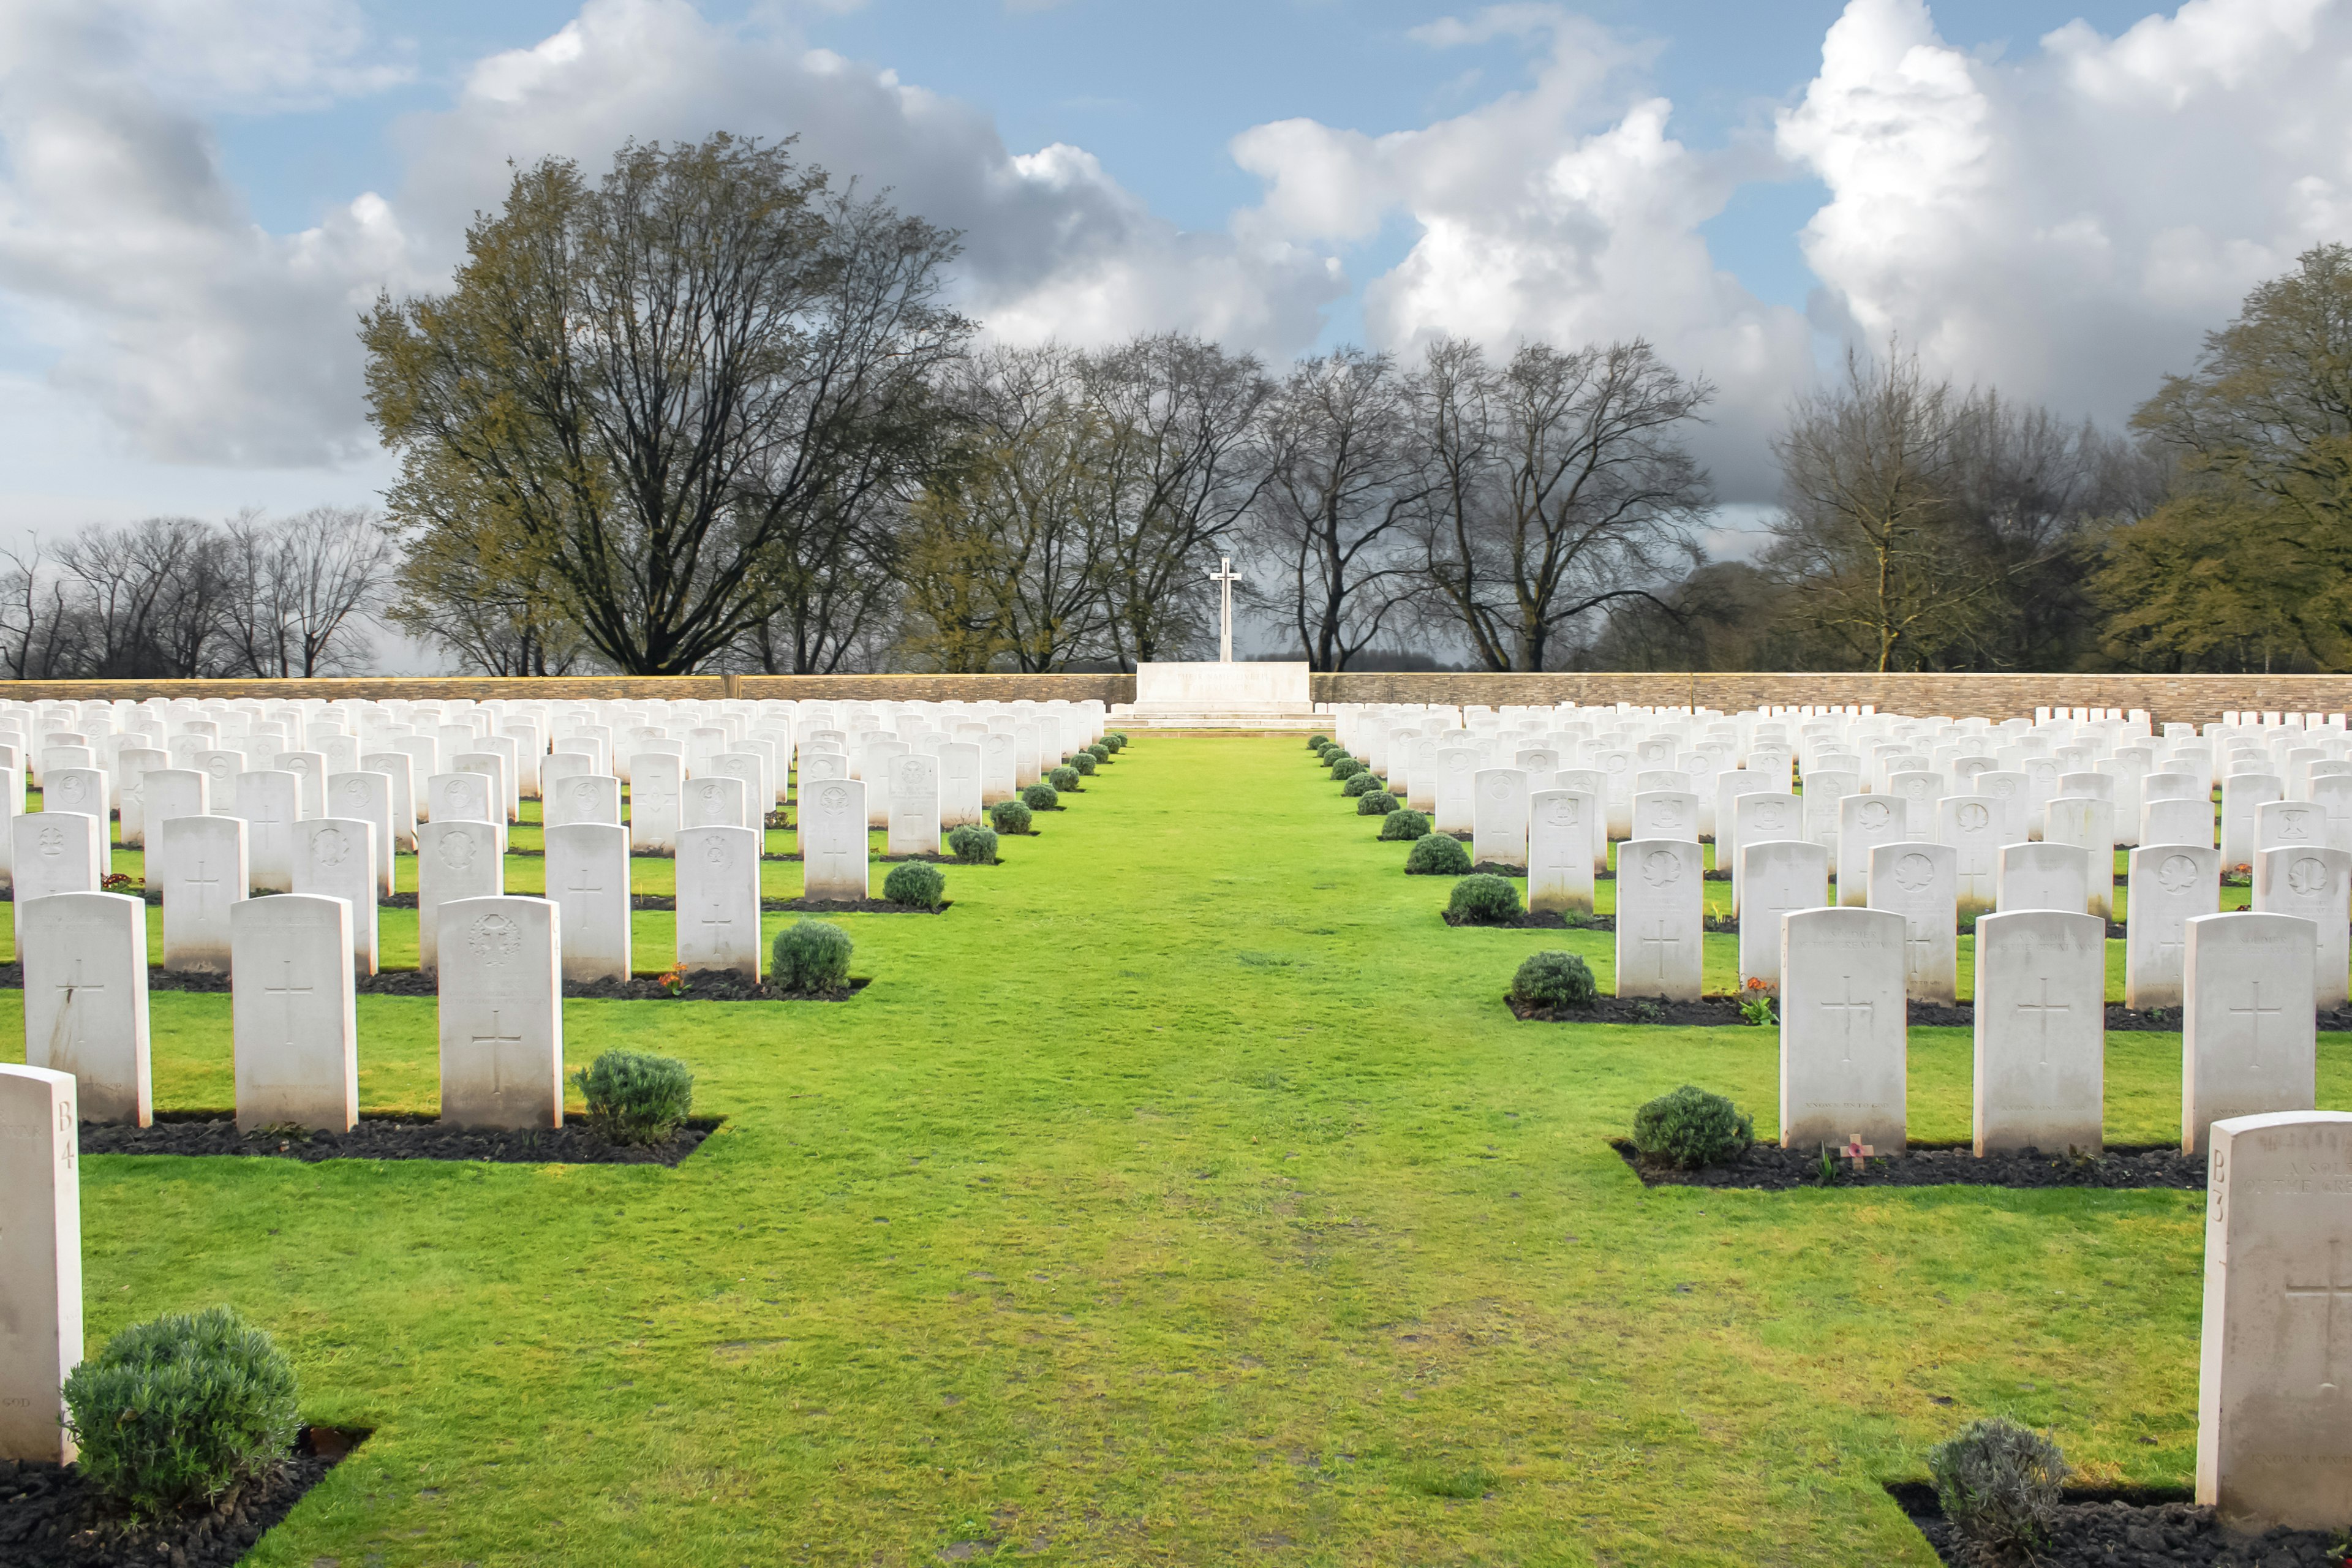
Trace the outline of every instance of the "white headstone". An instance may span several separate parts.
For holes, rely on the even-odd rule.
[[[2188,921],[2219,911],[2219,852],[2210,846],[2147,845],[2130,852],[2125,960],[2125,1005],[2135,1009],[2178,1008],[2184,1004]]]
[[[1822,846],[1801,840],[1768,839],[1745,844],[1739,852],[1742,903],[1738,938],[1739,981],[1743,993],[1752,980],[1775,988],[1780,983],[1781,919],[1793,911],[1828,907],[1828,852]]]
[[[234,813],[247,821],[248,869],[255,889],[289,893],[292,886],[293,826],[299,819],[299,782],[293,774],[281,771],[257,770],[236,774],[234,786]]]
[[[1529,872],[1527,897],[1528,910],[1535,912],[1593,912],[1593,858],[1591,841],[1601,823],[1599,800],[1591,794],[1557,789],[1537,791],[1529,796]]]
[[[444,907],[438,1014],[442,1120],[461,1126],[514,1130],[553,1129],[562,1126],[562,1014],[559,964],[571,935],[561,908],[545,899],[497,896],[455,900]],[[570,835],[616,835],[622,830],[610,825],[582,824],[556,830]]]
[[[1615,994],[1696,1001],[1700,996],[1703,979],[1703,861],[1700,846],[1690,840],[1627,840],[1620,849],[1615,938]]]
[[[1848,794],[1838,801],[1837,901],[1841,907],[1870,906],[1869,876],[1872,851],[1880,845],[1903,842],[1909,837],[1906,809],[1900,800],[1887,795]]]
[[[2054,1154],[2073,1150],[2095,1154],[2103,1147],[2105,927],[2095,916],[2053,910],[2026,910],[1983,915],[1976,924],[1974,1150],[1979,1154],[2032,1147]]]
[[[2257,811],[2262,805],[2281,800],[2284,795],[2284,780],[2268,773],[2234,773],[2221,780],[2221,834],[2224,867],[2252,866],[2257,852]]]
[[[148,1017],[145,905],[139,898],[95,891],[61,893],[18,902],[16,907],[16,939],[22,969],[26,1064],[75,1075],[82,1116],[89,1121],[146,1126],[152,1121],[152,1100]]]
[[[942,830],[968,825],[978,825],[985,823],[982,784],[983,761],[982,745],[970,742],[951,742],[941,745],[937,753],[940,773],[940,820]]]
[[[798,813],[798,844],[803,858],[804,898],[820,901],[859,901],[869,896],[866,786],[858,780],[824,781],[801,793]]]
[[[249,887],[246,824],[241,818],[196,816],[167,817],[155,826],[156,847],[150,851],[151,879],[162,891],[163,967],[168,972],[228,974],[233,962],[231,912],[236,904],[247,899]]]
[[[1436,759],[1436,808],[1433,823],[1433,830],[1443,833],[1475,832],[1475,775],[1482,761],[1478,750],[1466,746],[1453,746],[1441,749]]]
[[[1948,845],[1908,841],[1877,846],[1871,852],[1869,908],[1902,915],[1906,927],[1904,942],[1906,997],[1941,1005],[1954,1005],[1957,996],[1957,907],[1954,873],[1956,853]]]
[[[640,751],[631,761],[629,818],[632,849],[637,852],[672,852],[682,819],[683,766],[680,757],[662,752]]]
[[[1938,805],[1937,840],[1955,850],[1953,875],[1957,902],[1961,912],[1986,912],[1995,908],[1999,870],[1998,851],[2003,841],[1994,803],[1973,795],[1946,796]]]
[[[428,975],[436,972],[438,910],[450,901],[502,895],[504,865],[496,826],[480,821],[429,822],[419,826],[417,858],[419,968]]]
[[[1018,792],[1016,784],[1016,751],[1013,737],[1008,733],[991,731],[979,742],[982,762],[982,798],[985,806],[1015,797]],[[804,771],[801,794],[805,800],[807,781]]]
[[[373,870],[378,896],[388,896],[394,891],[395,865],[392,781],[388,774],[373,771],[331,773],[327,782],[328,816],[362,820],[373,827]]]
[[[2033,910],[2050,910],[2073,913],[2089,913],[2089,858],[2087,853],[2076,845],[2022,842],[2006,845],[1999,851],[1996,907],[2003,912]]]
[[[2346,1415],[2347,1390],[2352,1388],[2352,1326],[2337,1342],[2352,1295],[2352,1115],[2326,1111],[2291,1111],[2227,1119],[2212,1123],[2206,1214],[2196,1498],[2233,1529],[2251,1534],[2271,1527],[2340,1530],[2352,1513],[2352,1422]]]
[[[2212,807],[2208,800],[2184,798],[2147,799],[2142,807],[2140,835],[2142,845],[2164,844],[2211,847],[2215,842]]]
[[[2087,906],[2085,911],[2113,921],[2116,905],[2114,874],[2116,845],[2115,807],[2109,800],[2095,797],[2059,795],[2045,804],[2043,842],[2080,847],[2085,852]]]
[[[757,984],[761,974],[760,835],[748,827],[726,824],[682,828],[678,836],[676,867],[676,962],[688,973],[722,972],[736,973],[747,984]]]
[[[545,830],[547,897],[561,907],[562,974],[567,982],[628,981],[631,974],[631,897],[627,832],[617,824],[573,823]]]
[[[390,782],[393,847],[394,853],[413,853],[416,846],[417,810],[414,784],[413,760],[407,754],[395,751],[364,752],[361,758],[361,768],[383,774]]]
[[[2279,848],[2258,851],[2252,902],[2256,910],[2293,915],[2310,921],[2315,928],[2315,1004],[2322,1011],[2344,1006],[2347,993],[2347,964],[2352,963],[2352,854],[2322,847],[2305,848]]]
[[[83,814],[47,810],[9,818],[15,897],[20,906],[27,900],[66,893],[99,891],[106,863],[102,819]]]
[[[2315,1106],[2315,1041],[2311,975],[2315,934],[2309,921],[2287,915],[2240,911],[2197,916],[2188,921],[2182,1079],[2182,1149],[2192,1155],[2204,1146],[2209,1124],[2221,1119],[2276,1111],[2308,1110]]]
[[[293,879],[295,893],[343,900],[350,905],[348,926],[352,945],[348,959],[358,973],[377,973],[380,958],[376,894],[378,882],[373,825],[355,818],[320,817],[296,824]]]
[[[1854,1135],[1882,1154],[1900,1153],[1906,1143],[1906,921],[1892,910],[1836,908],[1791,912],[1783,922],[1780,969],[1780,1143],[1785,1149],[1843,1143]]]
[[[680,798],[680,828],[713,826],[745,826],[750,809],[742,780],[722,775],[704,775],[689,779],[683,787]]]
[[[492,801],[492,779],[486,773],[464,771],[433,774],[425,781],[431,820],[437,822],[457,820],[501,821],[503,813],[494,814]]]
[[[63,1379],[83,1360],[77,1087],[71,1073],[0,1063],[0,1460],[70,1464],[78,1451],[64,1426]]]
[[[241,901],[232,908],[232,1004],[237,1126],[243,1131],[283,1123],[348,1132],[357,1122],[357,1083],[352,910],[350,900],[339,897],[299,893]]]
[[[887,853],[897,855],[940,854],[941,814],[940,766],[938,757],[910,753],[891,759],[887,764],[890,774],[890,795]]]
[[[1657,790],[1634,793],[1631,804],[1633,833],[1636,838],[1684,838],[1698,842],[1699,812],[1697,795],[1686,791]]]

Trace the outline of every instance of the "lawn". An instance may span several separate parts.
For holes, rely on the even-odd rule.
[[[1873,1189],[1773,1194],[1643,1188],[1608,1145],[1642,1100],[1686,1080],[1730,1093],[1767,1129],[1775,1121],[1773,1032],[1517,1025],[1499,999],[1519,958],[1547,945],[1585,952],[1607,983],[1607,934],[1448,929],[1444,879],[1413,878],[1292,739],[1144,736],[996,868],[950,868],[946,915],[845,917],[871,986],[850,1004],[566,1003],[568,1059],[624,1044],[685,1057],[723,1130],[677,1169],[88,1159],[82,1196],[89,1343],[160,1311],[227,1300],[276,1332],[299,1367],[308,1417],[375,1432],[248,1560],[260,1565],[929,1563],[986,1554],[1043,1563],[1933,1564],[1880,1481],[1922,1475],[1921,1450],[1973,1415],[2001,1412],[2052,1428],[2078,1467],[2136,1483],[2184,1485],[2193,1464],[2203,1205],[2196,1194]],[[156,1103],[166,1110],[229,1104],[228,998],[155,994]],[[360,999],[363,1108],[429,1110],[436,1100],[432,1004]],[[2120,1142],[2178,1137],[2179,1037],[2109,1037],[2107,1134]],[[1965,1030],[1912,1034],[1913,1136],[1967,1136],[1970,1046]],[[2352,1037],[2322,1037],[2321,1104],[2352,1107]],[[667,962],[668,915],[639,915],[639,967]],[[1736,938],[1708,937],[1709,989],[1728,987]],[[798,865],[770,864],[768,891],[797,892]]]

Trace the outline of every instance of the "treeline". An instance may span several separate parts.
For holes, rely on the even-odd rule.
[[[359,671],[371,655],[368,617],[383,604],[396,547],[376,518],[363,509],[324,507],[278,520],[249,512],[221,525],[186,518],[157,518],[124,527],[87,526],[46,556],[38,547],[0,553],[0,668],[10,679],[101,678],[307,677]]]

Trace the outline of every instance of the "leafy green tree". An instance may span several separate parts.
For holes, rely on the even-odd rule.
[[[414,546],[434,546],[438,531],[487,518],[515,541],[516,594],[556,596],[562,615],[608,665],[632,674],[691,672],[724,654],[782,610],[807,532],[903,492],[938,438],[933,374],[959,352],[970,327],[939,300],[942,268],[957,251],[955,236],[830,186],[824,173],[795,164],[785,147],[719,134],[696,145],[627,144],[593,185],[572,161],[551,157],[516,173],[502,210],[469,229],[467,258],[447,294],[378,302],[362,325],[372,417],[402,465],[388,503]]]
[[[2304,252],[2294,271],[2255,287],[2228,327],[2209,335],[2195,370],[2168,378],[2132,421],[2150,443],[2179,465],[2174,496],[2144,521],[2112,532],[2096,587],[2109,610],[2109,645],[2136,662],[2196,668],[2287,664],[2330,670],[2352,667],[2352,247],[2328,244]]]

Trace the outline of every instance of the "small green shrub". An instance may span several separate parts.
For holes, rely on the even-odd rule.
[[[1343,784],[1341,793],[1348,797],[1359,797],[1370,791],[1380,789],[1381,781],[1367,770],[1349,775]]]
[[[1308,749],[1320,752],[1331,742],[1329,737],[1319,732],[1310,736],[1306,742]]]
[[[603,1052],[591,1066],[572,1076],[585,1100],[589,1119],[614,1143],[656,1145],[668,1139],[691,1111],[693,1079],[685,1063],[677,1059],[624,1049]]]
[[[1123,751],[1126,745],[1129,743],[1129,739],[1124,732],[1108,732],[1104,738],[1104,743],[1108,744],[1114,752]]]
[[[298,1387],[293,1369],[268,1333],[247,1323],[232,1308],[217,1306],[194,1314],[169,1314],[115,1334],[97,1358],[81,1363],[62,1385],[68,1428],[79,1446],[81,1473],[139,1518],[166,1515],[192,1504],[214,1503],[268,1472],[288,1457],[299,1428]]]
[[[1399,812],[1399,804],[1393,796],[1380,788],[1366,792],[1359,797],[1357,809],[1360,816],[1387,816]]]
[[[2071,1469],[2055,1442],[2007,1418],[1976,1420],[1952,1438],[1928,1451],[1928,1468],[1946,1517],[1963,1533],[1999,1557],[2023,1560],[2047,1542],[2061,1500],[2061,1487]]]
[[[829,922],[804,918],[777,933],[772,950],[772,973],[774,983],[788,991],[819,993],[838,990],[845,984],[854,944],[846,930]]]
[[[1000,834],[1025,834],[1030,830],[1032,818],[1030,809],[1023,801],[1015,799],[998,802],[988,809],[995,831]]]
[[[1597,982],[1581,955],[1550,949],[1532,954],[1520,963],[1510,988],[1513,998],[1530,1007],[1555,1009],[1566,1007],[1589,1008],[1597,999]]]
[[[1099,763],[1109,760],[1112,749],[1102,742],[1097,742],[1085,749],[1087,753],[1091,756]]]
[[[1412,841],[1426,837],[1432,831],[1429,817],[1422,812],[1401,808],[1387,816],[1378,837],[1384,841]]]
[[[1643,1154],[1688,1169],[1726,1163],[1744,1153],[1753,1142],[1752,1119],[1739,1112],[1730,1100],[1686,1084],[1642,1106],[1634,1115],[1633,1142]]]
[[[1461,876],[1470,873],[1473,864],[1466,847],[1448,834],[1429,833],[1416,841],[1408,855],[1404,869],[1410,874]]]
[[[944,897],[944,876],[936,866],[921,861],[906,861],[893,866],[884,881],[884,898],[888,901],[919,909],[937,910]]]
[[[1074,767],[1066,764],[1050,769],[1045,774],[1043,782],[1047,783],[1058,793],[1067,793],[1076,791],[1079,788],[1080,775]]]
[[[973,824],[965,824],[953,828],[947,837],[948,847],[959,861],[968,864],[998,864],[998,835],[991,828]]]
[[[1021,794],[1022,802],[1032,811],[1043,811],[1055,809],[1058,806],[1059,794],[1052,784],[1042,780],[1024,788]]]
[[[1521,914],[1521,904],[1517,887],[1509,878],[1487,873],[1468,875],[1454,884],[1448,902],[1448,912],[1459,921],[1479,924],[1509,924]]]
[[[1072,754],[1066,765],[1076,778],[1094,774],[1099,761],[1090,750],[1081,750]]]
[[[1350,755],[1341,752],[1335,756],[1329,766],[1330,774],[1336,780],[1344,781],[1367,772],[1366,764]]]

